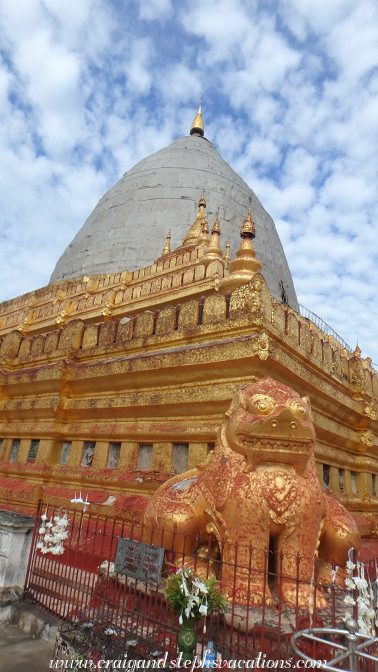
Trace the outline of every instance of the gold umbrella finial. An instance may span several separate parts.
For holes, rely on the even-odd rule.
[[[219,207],[218,207],[215,221],[213,225],[211,233],[213,234],[215,233],[219,235],[221,234],[221,231],[219,223]]]
[[[206,217],[205,210],[206,206],[206,202],[204,194],[204,190],[200,199],[198,203],[198,210],[197,214],[196,219],[190,228],[185,237],[183,243],[181,247],[185,247],[190,245],[194,245],[199,243],[203,233],[204,224]]]
[[[260,272],[262,268],[261,263],[257,260],[252,241],[255,236],[255,227],[251,213],[251,198],[249,198],[249,205],[248,214],[242,225],[240,233],[241,241],[240,247],[236,254],[236,258],[229,262],[229,275],[223,278],[218,286],[218,290],[221,294],[225,294],[228,290],[233,291],[240,286],[250,281],[256,273]]]
[[[195,135],[201,137],[205,136],[204,135],[204,125],[201,108],[202,104],[202,95],[201,95],[199,107],[198,112],[191,126],[190,133],[190,135]]]
[[[206,248],[202,257],[199,263],[205,265],[205,266],[209,265],[213,260],[218,260],[224,267],[226,263],[222,257],[222,252],[219,241],[221,230],[219,222],[219,208],[218,208],[215,221],[212,228],[210,242]],[[207,220],[205,220],[202,237],[205,243],[209,238]]]
[[[171,253],[170,244],[171,234],[169,231],[166,238],[166,242],[161,256],[166,256]]]
[[[251,203],[253,197],[249,196],[249,203],[248,214],[242,225],[240,233],[241,238],[247,238],[254,239],[256,235],[255,225],[252,219],[251,210]]]
[[[226,246],[226,252],[224,256],[224,260],[225,260],[227,264],[231,261],[230,248],[230,241],[227,241]]]

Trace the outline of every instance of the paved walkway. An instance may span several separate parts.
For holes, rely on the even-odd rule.
[[[0,672],[44,672],[49,670],[49,665],[53,652],[54,644],[42,639],[35,639],[30,635],[20,630],[17,626],[8,624],[0,624]]]

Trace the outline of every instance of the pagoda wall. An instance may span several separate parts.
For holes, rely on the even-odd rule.
[[[149,496],[166,478],[205,459],[215,440],[218,427],[236,389],[268,374],[310,397],[317,439],[316,458],[320,480],[355,514],[364,535],[377,534],[378,498],[377,407],[378,379],[369,359],[362,360],[358,352],[350,353],[308,321],[272,297],[262,276],[257,273],[253,280],[225,297],[216,293],[155,310],[91,324],[77,318],[58,328],[28,337],[15,330],[4,335],[0,347],[0,506],[31,512],[40,496],[64,507],[80,490],[91,502],[92,510],[109,511],[109,506],[128,519],[138,518]],[[62,461],[63,447],[70,443],[66,464]],[[15,441],[19,441],[16,457]]]

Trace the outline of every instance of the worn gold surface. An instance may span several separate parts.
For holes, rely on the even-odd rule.
[[[223,555],[222,578],[223,590],[235,592],[239,603],[245,603],[250,593],[251,601],[257,603],[270,598],[269,589],[264,584],[265,552],[274,538],[277,556],[282,552],[282,570],[284,577],[279,586],[283,600],[294,603],[298,589],[300,604],[309,604],[310,585],[296,586],[296,579],[311,583],[313,568],[312,559],[319,546],[319,557],[325,561],[335,560],[340,567],[345,566],[350,547],[359,548],[360,542],[356,524],[345,508],[323,493],[316,475],[314,455],[315,434],[310,412],[309,400],[268,376],[235,394],[218,434],[215,450],[202,465],[170,480],[159,489],[149,502],[144,517],[145,537],[176,551],[179,557],[184,553],[195,553],[206,544],[206,536],[210,532]],[[253,548],[252,572],[244,572],[242,567],[249,567],[250,547]],[[295,564],[297,554],[302,558],[300,565]]]

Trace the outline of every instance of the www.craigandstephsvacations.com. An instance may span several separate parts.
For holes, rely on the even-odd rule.
[[[175,659],[168,659],[168,653],[158,660],[144,660],[128,659],[126,654],[123,659],[115,660],[109,660],[101,659],[97,661],[86,659],[65,660],[61,659],[50,661],[50,669],[61,670],[104,670],[110,672],[114,670],[125,670],[131,672],[135,670],[152,669],[168,670],[181,669],[191,672],[202,669],[205,665],[205,660],[196,655],[192,661],[182,659],[182,653]],[[219,670],[270,669],[284,669],[288,670],[301,669],[320,669],[327,664],[325,660],[312,661],[308,660],[302,660],[294,661],[292,657],[285,660],[269,660],[266,655],[260,652],[255,658],[242,660],[215,660],[212,667]]]

